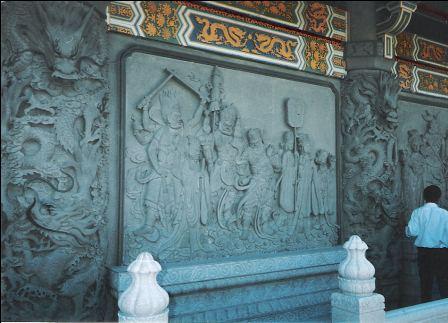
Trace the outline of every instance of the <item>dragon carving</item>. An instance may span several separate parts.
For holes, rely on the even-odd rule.
[[[108,87],[105,73],[106,55],[106,42],[99,16],[93,8],[79,2],[17,2],[2,4],[2,66],[1,91],[2,135],[1,147],[2,178],[1,193],[2,231],[2,320],[22,320],[32,318],[36,320],[100,320],[103,288],[104,252],[106,245],[104,213],[108,197],[106,168],[108,148],[107,129],[107,105]]]
[[[343,147],[343,216],[345,235],[357,234],[368,240],[372,246],[378,250],[372,252],[376,264],[388,263],[384,260],[389,256],[386,252],[395,235],[400,207],[400,180],[399,176],[396,131],[398,125],[397,104],[399,89],[398,81],[389,74],[384,72],[373,72],[369,73],[351,73],[345,83],[343,91],[342,125]],[[391,271],[386,268],[379,267],[378,278],[384,278]]]

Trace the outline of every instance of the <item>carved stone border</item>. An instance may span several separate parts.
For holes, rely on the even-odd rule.
[[[341,247],[331,247],[330,248],[316,249],[294,252],[288,252],[280,253],[271,257],[252,257],[248,259],[241,257],[214,263],[207,262],[184,265],[167,265],[165,269],[159,274],[159,283],[172,292],[182,293],[200,289],[211,288],[229,287],[235,285],[247,284],[276,279],[279,273],[285,273],[283,279],[287,278],[310,275],[318,273],[331,272],[335,269],[346,253]],[[113,275],[111,285],[119,292],[124,291],[130,282],[130,277],[126,270],[126,266],[118,266],[112,268]],[[191,284],[198,283],[197,287],[179,289],[178,287],[183,284]],[[226,283],[221,281],[226,279]]]

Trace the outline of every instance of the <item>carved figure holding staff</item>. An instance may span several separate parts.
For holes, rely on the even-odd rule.
[[[177,94],[173,89],[161,89],[175,76],[171,70],[169,75],[149,96],[145,98],[139,106],[143,109],[143,113],[161,125],[147,147],[147,155],[153,171],[147,179],[143,201],[145,213],[145,218],[142,227],[136,233],[153,240],[158,240],[158,234],[154,233],[156,221],[161,223],[164,230],[168,234],[167,241],[160,247],[160,252],[176,244],[181,238],[187,227],[187,221],[183,215],[185,207],[185,178],[182,167],[186,157],[184,150],[187,145],[186,135],[199,124],[204,110],[203,101],[196,110],[192,118],[186,122],[182,119],[181,107],[178,100]],[[160,110],[156,112],[152,99],[159,93]]]

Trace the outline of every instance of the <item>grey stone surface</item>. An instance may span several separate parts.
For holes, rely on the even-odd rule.
[[[167,265],[158,278],[159,284],[170,294],[170,315],[171,319],[183,321],[203,321],[207,318],[217,321],[253,319],[274,315],[276,313],[296,312],[297,317],[305,319],[322,314],[317,310],[313,310],[314,306],[326,307],[330,300],[330,294],[337,289],[337,283],[336,274],[338,265],[345,256],[346,252],[340,247],[283,253],[269,257],[241,257],[218,262],[214,261],[200,262],[188,265],[177,264]],[[130,282],[130,278],[124,267],[111,268],[111,285],[114,295],[119,295],[126,289]]]
[[[380,323],[385,322],[384,299],[383,295],[374,293],[373,295],[367,296],[355,296],[339,293],[335,293],[331,295],[332,317],[332,322],[362,322],[367,323],[371,322]]]
[[[400,157],[403,208],[400,215],[402,223],[407,223],[413,210],[423,204],[422,190],[429,185],[438,185],[442,190],[441,207],[448,208],[448,200],[448,109],[440,107],[401,100],[398,103],[398,114],[400,122],[397,132],[398,136],[398,146]],[[412,240],[404,237],[401,243],[402,255],[402,270],[400,274],[401,306],[408,306],[420,303],[420,290],[417,261],[417,252]]]
[[[404,244],[409,245],[409,241],[403,241],[404,233],[404,225],[409,218],[411,211],[422,203],[421,195],[424,187],[431,184],[437,184],[442,188],[443,194],[441,205],[446,207],[446,188],[448,159],[446,153],[447,128],[448,124],[446,102],[441,102],[439,106],[431,105],[431,101],[427,101],[422,104],[408,98],[398,101],[397,89],[389,87],[395,82],[391,76],[384,72],[367,71],[350,72],[343,95],[342,123],[343,145],[343,210],[342,221],[343,235],[358,234],[366,241],[371,248],[367,255],[377,269],[378,287],[392,306],[397,306],[400,298],[399,281],[400,269],[403,261],[404,281],[413,281],[412,286],[400,290],[416,301],[418,288],[415,266],[416,257],[412,255],[412,247],[401,248]]]
[[[131,101],[127,102],[125,72],[126,57],[132,49],[150,54],[144,57],[171,57],[178,71],[192,71],[203,81],[211,79],[213,66],[218,65],[224,75],[224,92],[236,105],[244,127],[262,129],[264,142],[277,148],[286,130],[293,130],[289,125],[285,108],[286,98],[302,97],[307,109],[319,111],[310,124],[315,128],[304,131],[313,139],[320,138],[314,150],[322,149],[336,155],[336,175],[340,167],[339,90],[340,80],[158,42],[107,33],[104,24],[106,2],[41,3],[43,11],[35,3],[2,2],[2,189],[2,320],[95,320],[104,318],[103,312],[116,313],[114,299],[104,306],[105,265],[122,265],[124,229],[123,198],[126,193],[121,187],[125,156],[121,139],[127,128],[126,138],[133,138],[128,112],[142,113],[135,107],[159,80],[162,71],[146,63],[135,69],[135,73],[145,74],[146,83],[139,83],[136,77],[133,87],[143,89],[133,93]],[[265,299],[258,304],[245,304],[230,310],[220,309],[222,317],[238,317],[240,312],[259,318],[287,317],[312,312],[312,316],[328,303],[329,296],[321,288],[324,280],[318,280],[306,294],[296,295],[289,288],[285,301]],[[408,151],[410,158],[403,159],[407,175],[398,180],[411,182],[416,179],[412,172],[419,159],[408,145],[408,130],[416,129],[422,136],[426,130],[419,111],[440,112],[439,122],[443,125],[447,104],[446,100],[402,93],[399,100],[398,150]],[[279,269],[222,279],[217,275],[212,279],[171,285],[171,292],[198,295],[201,290],[212,288],[220,289],[247,284],[257,285],[270,280],[275,287],[275,281],[323,274],[331,276],[333,265],[314,266],[312,262],[307,266],[283,271]],[[379,259],[376,265],[380,273],[380,286],[392,291],[390,299],[400,294],[394,269],[400,266],[399,243],[386,239],[394,229],[400,235],[400,230],[382,222],[370,223],[371,207],[361,209],[369,234],[381,242],[368,256]],[[280,194],[281,187],[289,187],[287,181],[280,181],[276,207],[282,212],[290,210],[292,203],[288,194]],[[256,248],[257,258],[270,257],[286,245]],[[302,235],[292,249],[323,245],[329,241],[309,242]],[[348,68],[366,68],[366,57],[352,57]],[[387,70],[387,64],[376,57],[369,59],[369,68]],[[280,152],[282,168],[293,159],[287,150]],[[353,24],[360,41],[375,41],[375,35],[369,39]],[[193,261],[201,265],[217,263],[229,258],[222,257],[209,261]],[[181,267],[192,250],[180,249]],[[274,96],[272,90],[285,85],[289,92]],[[407,266],[409,281],[416,272],[414,266]],[[261,116],[272,119],[272,126],[258,121]],[[183,297],[184,310],[196,308]],[[182,245],[189,246],[190,235],[183,234]],[[200,103],[186,100],[185,105],[192,109]],[[209,314],[205,311],[190,318],[207,318]],[[328,117],[325,128],[322,132],[321,116]],[[256,287],[254,295],[266,294],[261,287]],[[342,176],[340,171],[335,185],[339,188]],[[271,84],[273,88],[259,87],[260,83]],[[318,137],[321,133],[327,135],[336,133],[335,137]],[[441,136],[446,143],[447,138],[442,126]],[[341,209],[342,196],[334,209]],[[316,170],[322,163],[312,161]],[[384,207],[382,203],[374,204],[375,209]],[[84,23],[84,33],[76,33]],[[400,160],[397,172],[403,174]],[[315,187],[322,187],[325,181],[319,181]],[[243,141],[248,141],[247,132],[243,133]],[[408,113],[415,117],[415,127]],[[239,83],[234,80],[240,77],[245,81]],[[269,96],[275,97],[278,102],[270,101]],[[413,255],[409,251],[408,257],[412,263]],[[345,217],[344,213],[338,212],[338,218]],[[197,258],[209,258],[210,253]],[[111,59],[105,59],[107,50]],[[259,117],[254,111],[262,111]],[[281,125],[277,130],[275,122]]]
[[[410,213],[423,202],[421,194],[423,188],[429,185],[438,185],[442,190],[441,206],[446,208],[448,204],[448,110],[448,105],[444,108],[403,101],[399,101],[398,106],[398,114],[400,122],[398,129],[398,147],[400,152],[402,172],[403,190],[403,201],[405,206],[406,220],[409,220]]]
[[[388,72],[366,70],[349,72],[343,91],[342,125],[343,145],[343,209],[342,220],[343,235],[348,236],[354,234],[358,235],[368,244],[371,249],[368,256],[377,270],[377,280],[396,279],[400,269],[400,247],[397,229],[401,205],[401,199],[400,190],[401,186],[399,164],[397,140],[397,128],[399,124],[397,109],[397,103],[399,90],[398,81]]]
[[[333,245],[337,241],[336,208],[335,122],[334,97],[329,89],[201,64],[192,63],[135,52],[126,58],[125,159],[124,173],[125,193],[123,205],[124,209],[124,264],[142,250],[149,250],[162,262],[205,259],[244,254],[253,254]]]
[[[107,236],[105,211],[108,203],[109,122],[107,100],[108,96],[107,55],[105,25],[92,7],[81,3],[18,2],[2,4],[2,85],[1,130],[2,284],[2,320],[97,320],[103,317],[103,290]]]

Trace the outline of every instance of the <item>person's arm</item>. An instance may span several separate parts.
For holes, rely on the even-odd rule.
[[[413,237],[418,236],[419,232],[418,214],[417,210],[414,210],[411,215],[410,221],[406,227],[405,232],[406,232],[406,236],[411,237]]]

